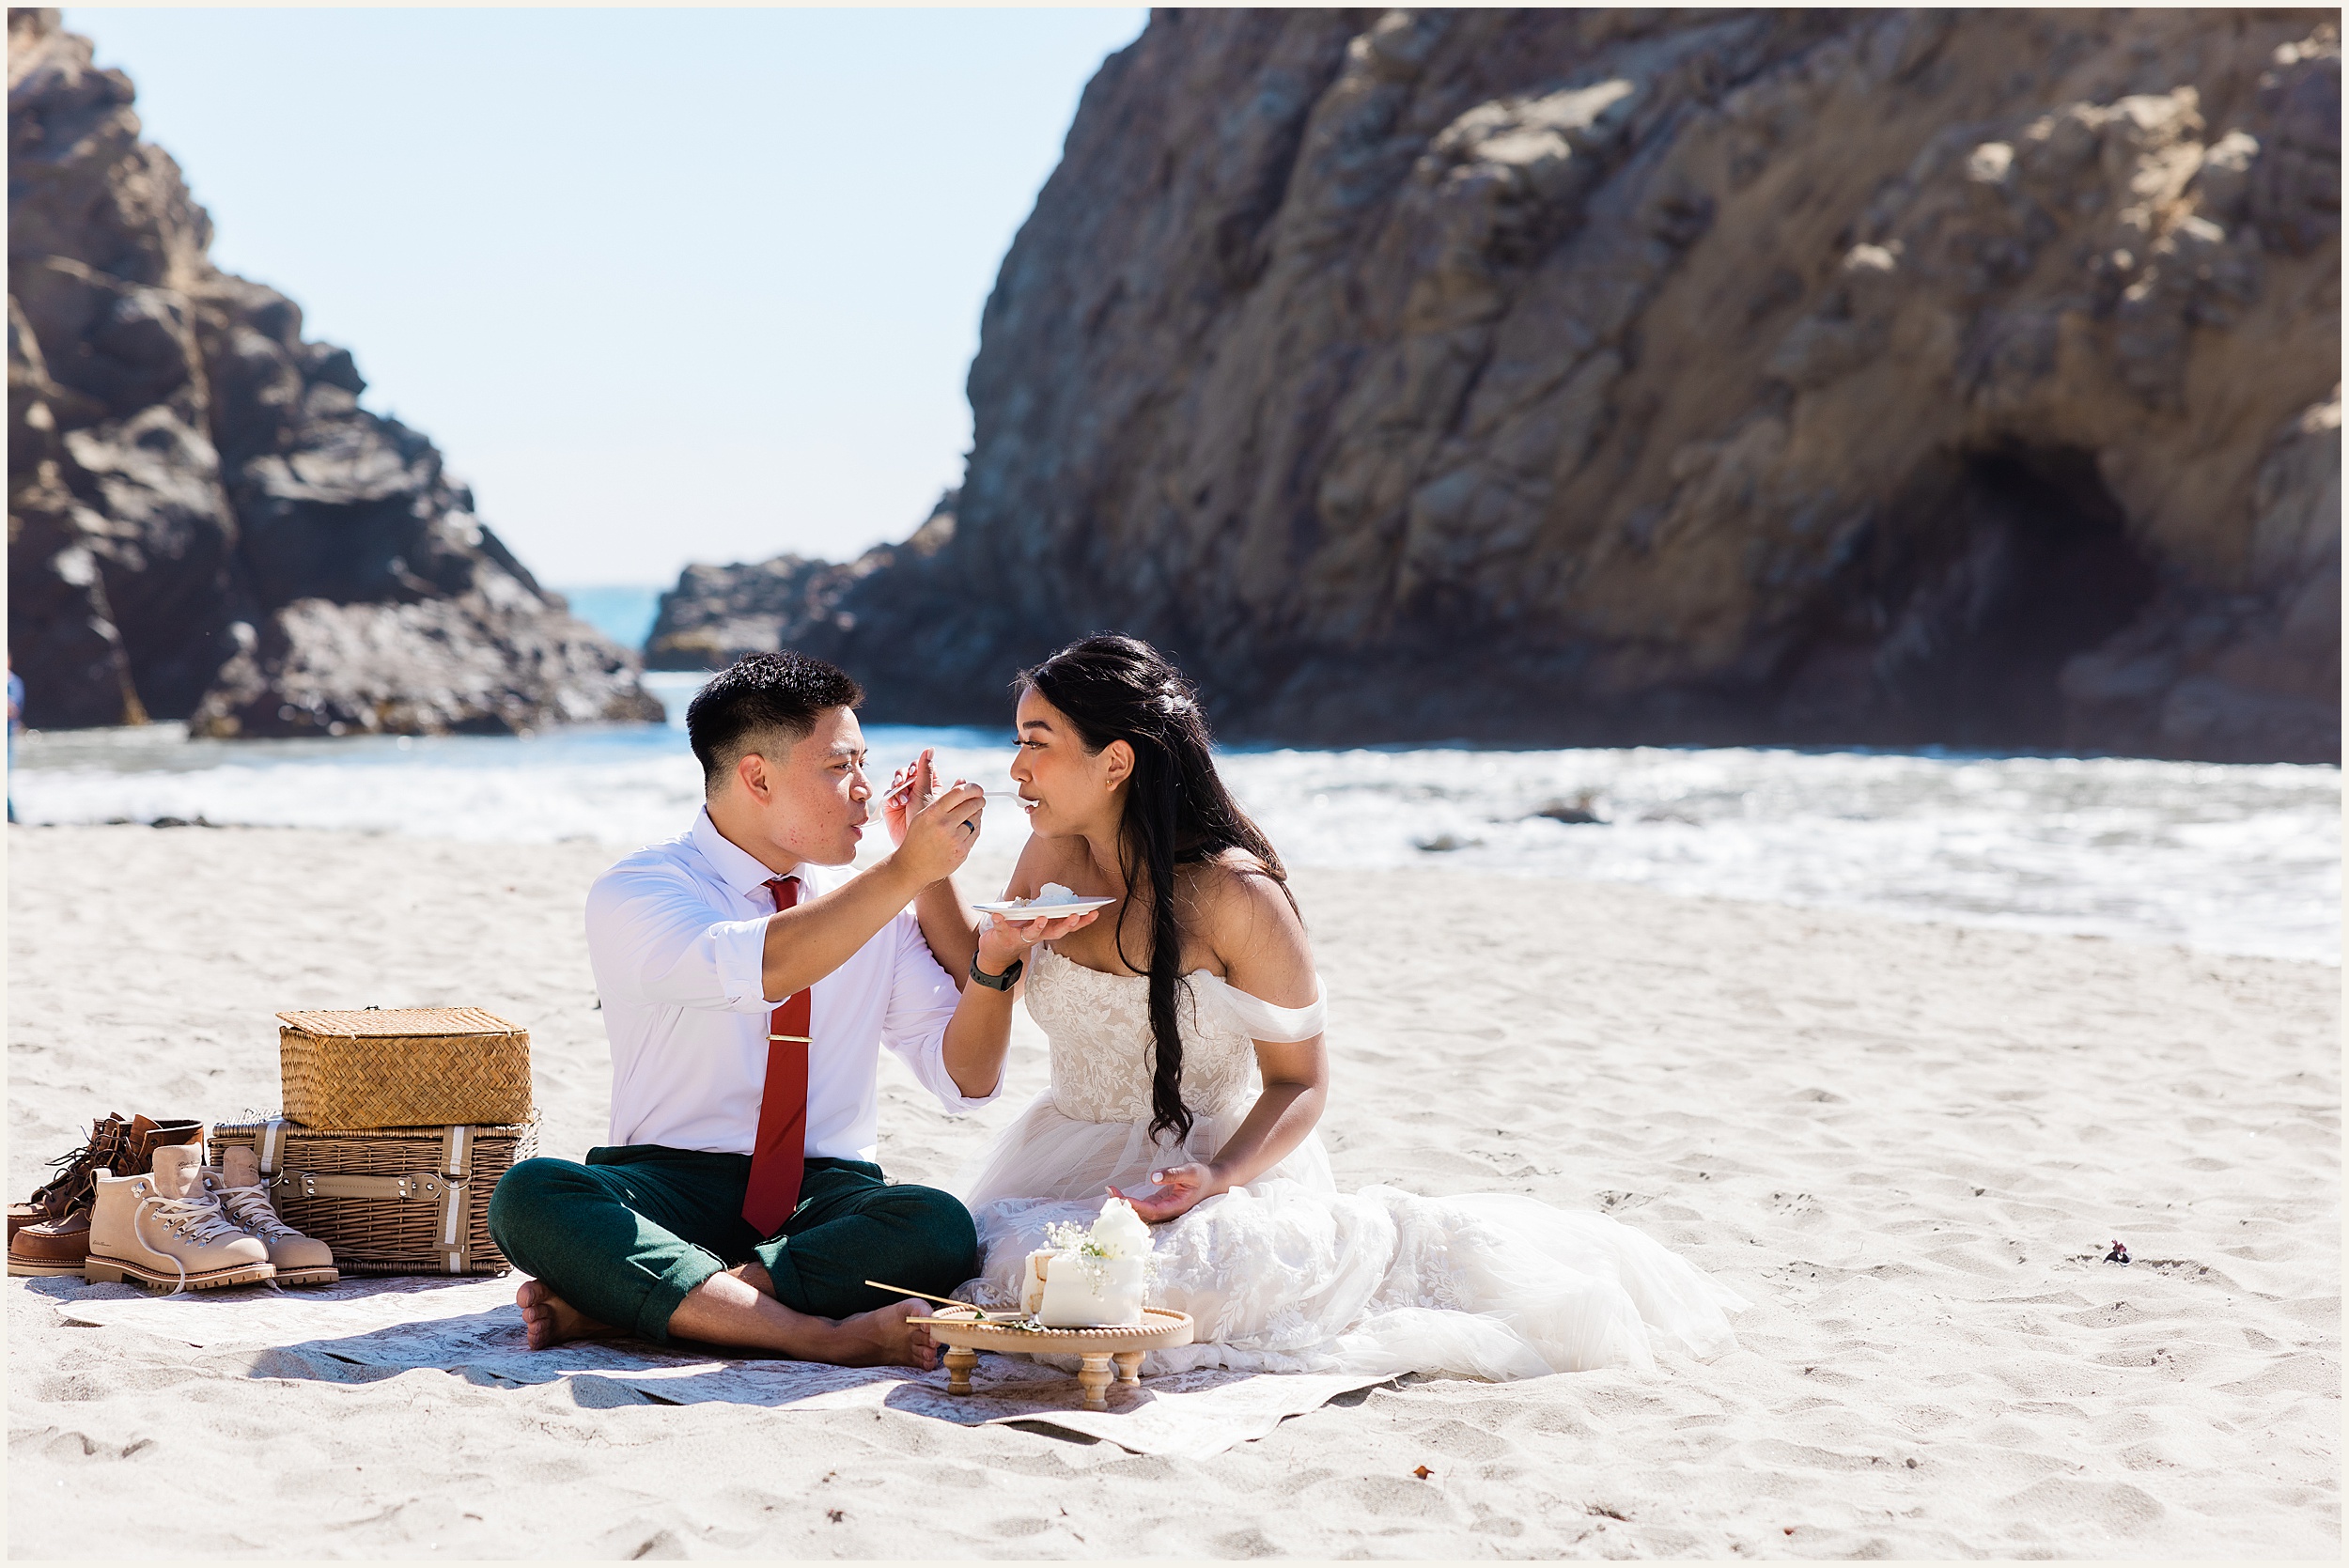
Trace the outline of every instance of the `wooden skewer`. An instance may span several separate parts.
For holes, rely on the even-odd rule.
[[[883,1282],[867,1280],[863,1283],[872,1287],[941,1305],[966,1309],[978,1312],[982,1321],[995,1318],[1018,1318],[1026,1314],[1014,1312],[990,1312],[972,1304],[909,1289]]]

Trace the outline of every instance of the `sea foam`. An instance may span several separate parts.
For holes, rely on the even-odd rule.
[[[1219,758],[1227,782],[1295,867],[1423,866],[1641,884],[1668,892],[1864,909],[1900,916],[2173,942],[2206,950],[2339,962],[2341,771],[2327,766],[2231,766],[2109,758],[1692,748],[1498,750],[1439,747],[1342,750],[1232,749]],[[299,826],[481,840],[595,842],[622,849],[668,836],[691,823],[702,788],[682,732],[682,706],[697,676],[652,676],[672,708],[672,724],[576,729],[529,737],[193,742],[176,726],[27,736],[11,783],[20,815],[30,823],[180,820],[226,825]],[[925,746],[936,747],[941,773],[1008,791],[1009,735],[868,724],[875,787]],[[986,815],[988,863],[1006,865],[1026,830],[1017,807],[999,797]]]

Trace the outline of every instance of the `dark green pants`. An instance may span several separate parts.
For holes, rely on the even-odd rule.
[[[591,1318],[651,1340],[667,1341],[667,1321],[685,1296],[714,1273],[755,1259],[770,1274],[777,1300],[797,1311],[832,1319],[866,1312],[903,1298],[864,1285],[867,1279],[942,1296],[977,1273],[976,1234],[969,1211],[950,1194],[912,1185],[887,1185],[878,1165],[827,1157],[807,1159],[799,1205],[778,1234],[762,1238],[741,1216],[751,1157],[639,1145],[591,1149],[584,1165],[551,1157],[523,1160],[502,1176],[490,1199],[487,1221],[493,1239],[510,1261]]]

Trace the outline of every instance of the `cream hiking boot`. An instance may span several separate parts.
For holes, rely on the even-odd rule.
[[[337,1283],[340,1276],[328,1245],[294,1230],[276,1214],[261,1178],[256,1154],[250,1147],[233,1144],[223,1151],[221,1168],[206,1168],[205,1179],[231,1221],[264,1244],[279,1285]]]
[[[179,1144],[154,1150],[152,1173],[127,1177],[99,1176],[96,1183],[86,1279],[93,1282],[118,1282],[129,1280],[186,1290],[270,1281],[275,1275],[265,1243],[234,1225],[202,1178],[199,1147]]]

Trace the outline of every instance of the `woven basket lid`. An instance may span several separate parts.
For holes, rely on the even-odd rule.
[[[279,1012],[275,1016],[289,1029],[311,1035],[355,1038],[485,1035],[510,1035],[523,1032],[519,1026],[478,1008],[417,1008]]]

